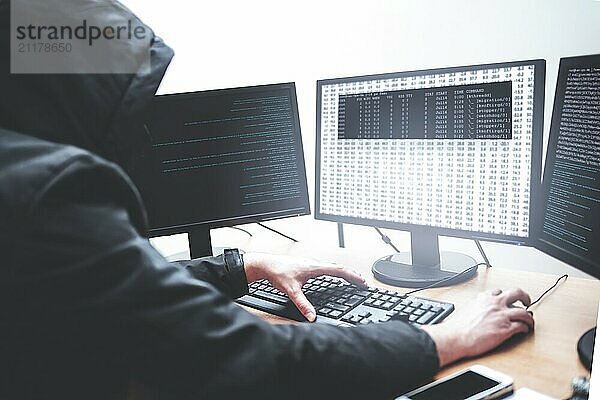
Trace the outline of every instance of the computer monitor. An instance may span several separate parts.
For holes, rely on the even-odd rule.
[[[152,236],[188,232],[190,236],[190,249],[192,257],[212,254],[209,232],[211,228],[310,214],[303,150],[294,82],[269,85],[156,96],[153,102],[146,127],[153,144],[147,167],[137,182],[147,209]]]
[[[442,281],[476,264],[475,259],[459,253],[439,252],[438,235],[492,240],[517,244],[529,244],[531,239],[530,205],[535,203],[540,180],[545,79],[545,60],[522,61],[322,80],[317,82],[317,132],[315,217],[322,220],[407,230],[411,232],[411,254],[397,254],[377,261],[373,268],[374,276],[385,283],[407,287],[419,287]]]
[[[595,277],[600,279],[600,55],[562,58],[560,63],[542,187],[542,195],[536,218],[535,247],[544,252],[570,265]],[[579,346],[579,351],[585,366],[591,367],[595,328],[582,337]]]

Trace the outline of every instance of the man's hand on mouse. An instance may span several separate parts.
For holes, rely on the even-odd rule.
[[[246,276],[249,283],[262,279],[267,279],[274,287],[287,294],[307,320],[313,322],[317,316],[315,310],[302,291],[302,287],[307,280],[313,277],[325,275],[336,276],[358,285],[365,286],[366,282],[362,276],[351,270],[335,264],[318,262],[313,260],[299,258],[258,253],[248,253],[243,256]]]
[[[441,367],[462,358],[475,356],[490,351],[516,334],[531,332],[534,328],[534,321],[532,313],[513,303],[518,301],[527,307],[531,302],[529,295],[520,289],[513,289],[504,291],[497,289],[491,292],[481,293],[468,309],[459,310],[446,321],[438,325],[423,326],[422,329],[429,333],[436,343]]]

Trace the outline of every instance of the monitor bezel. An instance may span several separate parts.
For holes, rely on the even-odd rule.
[[[542,59],[492,63],[408,71],[317,80],[317,101],[315,157],[315,197],[314,201],[315,219],[339,223],[344,223],[409,231],[420,229],[428,229],[432,234],[446,236],[499,242],[531,246],[533,242],[532,232],[533,228],[532,205],[537,203],[539,196],[539,188],[541,181],[541,168],[543,133],[545,90],[545,83],[546,61]],[[319,206],[320,198],[321,164],[321,109],[322,89],[324,85],[386,79],[401,77],[409,77],[430,74],[436,74],[456,72],[471,69],[489,69],[518,66],[522,65],[534,65],[534,102],[532,128],[532,141],[530,191],[530,201],[528,237],[523,237],[454,229],[424,225],[402,223],[380,220],[335,215],[322,213]]]
[[[566,71],[575,66],[590,66],[590,61],[595,59],[599,62],[596,65],[600,66],[600,54],[590,55],[568,57],[564,57],[560,59],[553,104],[553,109],[546,155],[543,174],[543,179],[540,185],[540,207],[536,208],[534,216],[535,224],[535,238],[534,247],[539,250],[588,274],[600,279],[600,264],[595,264],[584,258],[565,249],[559,247],[541,238],[541,233],[548,201],[548,195],[550,187],[549,182],[551,170],[548,165],[551,155],[551,150],[555,149],[558,141],[560,121],[566,81]]]
[[[302,197],[303,201],[303,210],[299,212],[289,212],[289,210],[274,211],[267,216],[262,215],[244,216],[233,216],[216,220],[204,221],[193,221],[189,223],[163,227],[149,226],[149,237],[154,237],[184,233],[189,233],[196,230],[206,230],[252,223],[262,222],[286,218],[310,215],[311,211],[309,198],[306,168],[299,113],[295,82],[288,82],[286,83],[265,84],[259,85],[227,88],[188,92],[163,94],[155,96],[155,101],[164,101],[188,99],[193,101],[194,98],[222,94],[233,94],[241,92],[287,89],[291,95],[292,114],[295,133],[299,148],[298,166],[302,169],[302,173],[304,180],[304,184]]]

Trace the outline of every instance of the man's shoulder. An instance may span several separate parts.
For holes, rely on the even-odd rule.
[[[96,186],[94,177],[98,176],[113,182],[113,185],[127,188],[131,184],[124,172],[114,164],[78,147],[50,142],[26,135],[0,129],[0,213],[10,219],[33,211],[37,204],[52,187],[60,186],[62,180],[68,185],[72,185],[78,180],[84,182],[90,189]]]

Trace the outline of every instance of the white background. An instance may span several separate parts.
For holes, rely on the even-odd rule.
[[[316,104],[315,81],[319,79],[368,74],[540,58],[547,60],[545,143],[548,135],[559,57],[600,53],[600,0],[504,0],[500,1],[444,0],[283,1],[254,0],[250,1],[122,0],[175,49],[176,56],[159,91],[163,93],[296,81],[311,201],[314,201],[314,155]],[[584,276],[579,272],[533,249],[494,243],[483,243],[492,264],[503,267]],[[335,224],[304,217],[271,222],[273,226],[304,241],[335,246],[337,241]],[[391,253],[371,227],[346,227],[346,246],[372,252],[373,259]],[[441,238],[440,248],[460,250],[480,259],[475,245],[468,240]],[[409,250],[409,235],[396,231],[386,231],[399,248]],[[167,253],[185,250],[186,242],[180,238],[164,242]],[[248,230],[260,232],[259,228],[251,225]],[[273,241],[284,240],[273,235]]]

